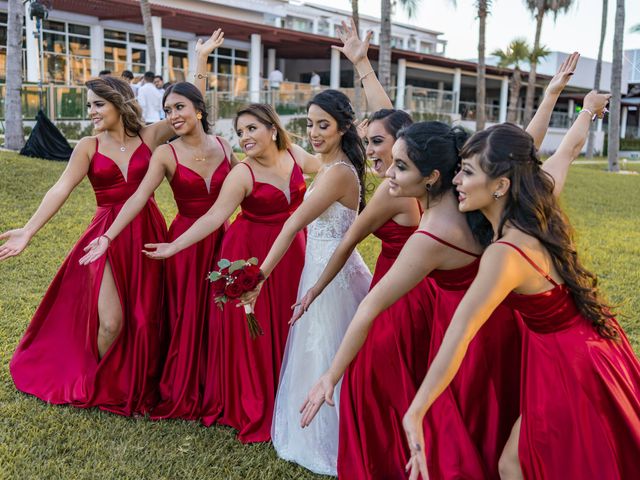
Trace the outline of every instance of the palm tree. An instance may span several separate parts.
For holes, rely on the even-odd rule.
[[[21,0],[9,0],[8,9],[7,44],[6,79],[5,120],[5,147],[12,150],[20,150],[24,144],[24,136],[22,120],[21,98],[22,82],[22,31],[24,8]]]
[[[553,13],[555,21],[559,12],[566,12],[572,4],[572,0],[525,0],[527,8],[534,14],[536,21],[536,29],[533,50],[535,52],[539,49],[542,24],[544,16],[548,13]],[[531,119],[533,111],[533,106],[535,94],[535,89],[537,62],[537,58],[532,58],[531,68],[529,73],[525,101],[525,108],[523,124],[527,125]]]
[[[479,24],[478,55],[476,90],[476,131],[484,130],[486,119],[486,112],[485,108],[486,100],[486,80],[485,76],[486,72],[485,57],[485,43],[486,19],[491,1],[489,0],[478,0],[477,5]]]
[[[147,50],[149,61],[147,64],[152,71],[156,66],[156,55],[151,11],[149,0],[140,0],[140,5],[145,31]],[[160,72],[155,72],[156,74],[160,74]]]
[[[620,141],[621,94],[622,72],[623,45],[625,14],[624,0],[617,0],[616,5],[613,46],[613,58],[611,70],[611,93],[609,122],[608,145],[608,155],[609,171],[615,172],[619,171],[618,157]]]
[[[600,40],[597,60],[594,79],[594,90],[600,90],[602,64],[602,60],[604,41],[606,33],[608,6],[608,0],[603,0],[601,24]],[[589,159],[593,158],[594,150],[595,134],[593,125],[590,130],[587,142],[587,146],[586,155]]]

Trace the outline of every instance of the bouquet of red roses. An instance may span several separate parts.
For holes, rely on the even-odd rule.
[[[236,299],[256,288],[260,282],[264,280],[264,276],[258,265],[258,259],[254,257],[247,260],[237,260],[232,262],[226,259],[222,259],[216,264],[220,270],[209,272],[208,279],[213,283],[214,299],[219,308],[223,309],[225,303],[231,299]],[[249,330],[252,340],[264,333],[259,325],[250,305],[244,305]]]

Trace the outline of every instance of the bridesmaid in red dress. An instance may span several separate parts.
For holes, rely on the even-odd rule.
[[[169,244],[149,244],[147,254],[151,258],[167,258],[172,256],[220,228],[239,205],[242,210],[225,235],[219,256],[231,260],[254,258],[264,259],[285,222],[302,201],[305,190],[304,172],[316,172],[319,165],[318,161],[299,147],[293,147],[274,110],[270,105],[254,104],[238,112],[235,123],[240,145],[247,157],[239,166],[231,171],[224,183],[218,199],[211,209],[178,238]],[[304,261],[305,236],[301,231],[296,237],[284,258],[263,285],[263,293],[255,306],[255,314],[265,334],[254,340],[250,338],[244,311],[230,303],[223,309],[221,340],[222,361],[216,378],[222,395],[222,415],[207,418],[207,425],[215,421],[238,429],[238,437],[243,443],[269,441],[274,401],[291,311]]]
[[[113,76],[87,81],[89,112],[98,136],[83,138],[76,146],[66,169],[58,181],[46,194],[37,211],[24,227],[4,233],[1,238],[8,240],[0,249],[0,260],[19,254],[35,234],[62,206],[73,189],[87,175],[96,195],[97,211],[88,228],[72,249],[48,289],[10,363],[11,374],[17,388],[50,403],[89,407],[93,406],[124,415],[147,412],[157,400],[157,384],[161,369],[160,335],[164,316],[162,308],[162,266],[147,259],[141,253],[143,239],[163,239],[166,234],[165,221],[151,197],[138,216],[112,245],[107,256],[89,268],[78,264],[90,239],[103,235],[124,203],[135,191],[147,171],[152,151],[174,133],[166,120],[144,128],[140,110],[127,83]]]
[[[602,114],[609,96],[592,93],[585,98],[585,106],[556,152],[545,164],[550,166],[543,170],[532,138],[515,125],[507,124],[495,126],[474,135],[462,150],[462,169],[455,179],[462,212],[478,210],[492,223],[496,241],[484,252],[477,276],[457,308],[438,352],[404,420],[408,443],[411,448],[411,478],[426,477],[433,467],[424,457],[423,418],[455,375],[470,344],[497,305],[505,302],[520,311],[528,332],[524,337],[521,416],[515,424],[500,461],[501,479],[603,478],[615,480],[637,477],[640,449],[640,365],[623,332],[598,294],[595,276],[584,268],[577,256],[570,226],[556,201],[566,175],[566,165],[578,155],[588,134],[591,116]]]
[[[219,255],[224,226],[165,262],[165,286],[169,344],[160,383],[160,402],[152,411],[151,419],[178,418],[193,420],[218,412],[221,398],[213,386],[218,362],[219,314],[213,303],[212,290],[206,276],[214,268]],[[158,146],[152,157],[149,169],[138,189],[127,201],[113,223],[104,235],[114,240],[132,220],[133,221],[166,176],[171,187],[179,210],[169,230],[168,239],[173,240],[183,233],[215,203],[222,185],[233,164],[237,163],[228,142],[210,135],[205,102],[199,90],[191,83],[183,82],[170,86],[164,94],[163,103],[167,118],[180,138],[167,145]],[[107,243],[96,238],[89,245],[87,255],[80,260],[80,264],[89,264],[107,253]]]

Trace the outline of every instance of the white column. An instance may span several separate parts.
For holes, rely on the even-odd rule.
[[[100,25],[91,25],[90,29],[91,63],[91,76],[98,76],[99,72],[105,68],[104,47],[104,28]]]
[[[443,100],[444,82],[442,81],[438,81],[437,86],[438,91],[437,95],[436,108],[439,113],[442,109]]]
[[[38,43],[38,39],[34,36],[36,29],[35,20],[32,20],[29,16],[30,5],[28,2],[25,6],[25,22],[26,28],[25,32],[26,38],[26,66],[27,82],[38,82],[40,76]]]
[[[405,36],[405,37],[402,38],[401,48],[404,50],[409,50],[408,46],[409,38]]]
[[[157,75],[162,75],[162,17],[153,16],[151,17],[153,33],[154,47],[156,54],[156,65],[149,65],[148,63],[148,68],[153,68]]]
[[[398,60],[397,69],[396,97],[395,106],[396,109],[404,109],[405,105],[405,98],[406,76],[406,59],[402,58]]]
[[[509,89],[509,76],[503,76],[501,83],[500,95],[499,114],[499,123],[505,122],[507,118],[508,99]]]
[[[272,48],[269,48],[267,52],[268,59],[267,60],[267,68],[266,75],[267,75],[274,70],[275,70],[276,64],[276,50]],[[283,74],[284,76],[284,71]]]
[[[286,59],[282,58],[279,58],[277,64],[278,62],[278,68],[282,73],[285,81],[287,81],[286,70]]]
[[[454,110],[453,113],[458,115],[459,111],[460,94],[461,86],[461,69],[459,68],[454,69],[454,73],[452,89],[454,98],[453,101]]]
[[[261,38],[260,34],[251,34],[250,46],[249,79],[250,101],[256,103],[260,101],[260,88],[261,80],[260,76],[261,56]]]
[[[312,33],[317,34],[318,34],[319,20],[316,18],[313,19],[312,28]]]
[[[331,21],[329,21],[329,34],[327,34],[331,37],[335,37],[335,24]]]
[[[188,70],[187,81],[193,81],[194,77],[192,76],[196,73],[197,57],[196,51],[197,39],[188,41]]]
[[[568,102],[568,116],[569,120],[572,120],[574,118],[575,106],[575,100],[573,99],[569,99]]]
[[[335,89],[340,88],[340,69],[341,55],[339,51],[335,49],[331,49],[331,55],[330,78],[330,88]]]
[[[275,26],[278,28],[283,28],[284,24],[284,19],[281,17],[276,17],[275,22]]]
[[[626,134],[626,130],[628,117],[628,107],[623,105],[622,110],[621,121],[620,134],[620,138],[625,138]]]

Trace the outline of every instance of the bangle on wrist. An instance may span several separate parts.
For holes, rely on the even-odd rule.
[[[591,110],[583,107],[581,111],[579,113],[585,112],[589,114],[591,118],[591,121],[593,121],[596,119],[597,115]]]
[[[375,70],[371,69],[363,75],[359,74],[360,78],[360,81],[362,81],[369,75],[375,72],[373,71]]]
[[[107,247],[111,246],[112,240],[108,235],[104,234],[103,234],[99,236],[102,238],[104,238],[106,239],[108,243]]]

